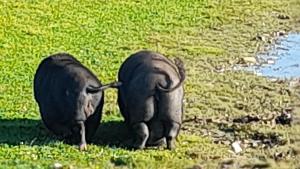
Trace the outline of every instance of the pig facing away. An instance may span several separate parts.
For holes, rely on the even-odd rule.
[[[118,94],[118,102],[121,113],[124,117],[125,121],[133,135],[133,142],[131,146],[136,149],[142,149],[146,146],[158,146],[166,141],[168,150],[175,148],[174,141],[178,134],[181,127],[183,111],[183,97],[184,95],[183,82],[185,78],[185,72],[183,64],[180,59],[175,59],[175,64],[160,54],[150,51],[145,50],[136,53],[127,58],[121,66],[118,75],[119,80],[123,85],[119,87]]]
[[[40,64],[36,72],[34,79],[34,97],[38,104],[42,120],[47,128],[55,134],[61,136],[69,142],[76,143],[80,143],[80,150],[83,150],[87,148],[86,143],[86,137],[89,141],[94,134],[100,123],[104,99],[104,94],[103,90],[112,87],[116,87],[121,84],[116,82],[106,85],[102,85],[101,83],[94,74],[71,55],[66,53],[58,53],[44,59]]]

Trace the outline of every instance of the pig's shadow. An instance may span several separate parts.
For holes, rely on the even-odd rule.
[[[101,123],[96,133],[91,142],[93,144],[105,146],[116,147],[120,147],[127,148],[128,142],[130,138],[129,134],[130,134],[127,128],[127,127],[123,121],[109,121],[107,122],[101,122]]]
[[[0,144],[4,144],[13,145],[13,146],[22,144],[31,145],[48,145],[55,142],[59,140],[59,138],[55,137],[52,133],[47,130],[41,120],[27,119],[0,119]],[[112,146],[123,147],[124,140],[128,140],[128,131],[126,126],[123,122],[119,121],[109,121],[107,122],[101,122],[101,123],[96,133],[91,142],[93,144],[107,146]]]
[[[42,120],[26,119],[0,119],[0,144],[17,145],[21,144],[32,145],[43,145],[48,144],[56,140],[55,137],[50,134],[44,126],[41,121]]]

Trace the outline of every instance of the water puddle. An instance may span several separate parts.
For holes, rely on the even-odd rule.
[[[261,54],[257,56],[257,59],[260,64],[258,65],[247,67],[246,70],[253,72],[258,75],[279,79],[289,79],[300,78],[300,34],[293,33],[295,34],[289,34],[288,36],[282,37],[277,41],[266,54]]]

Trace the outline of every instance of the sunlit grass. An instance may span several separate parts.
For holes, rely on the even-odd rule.
[[[48,55],[62,51],[71,53],[87,66],[105,83],[116,79],[118,68],[124,59],[138,50],[146,48],[161,52],[171,58],[177,56],[184,60],[187,71],[187,80],[185,84],[185,118],[196,116],[201,117],[220,117],[226,114],[233,116],[249,113],[263,114],[292,105],[292,99],[288,94],[281,91],[285,84],[273,84],[263,78],[243,73],[226,72],[221,74],[214,71],[216,67],[227,67],[235,62],[240,58],[246,56],[253,56],[263,42],[251,41],[257,34],[270,32],[283,29],[292,30],[300,15],[297,11],[300,5],[297,0],[282,1],[278,0],[245,1],[241,0],[159,0],[131,1],[120,0],[106,1],[95,1],[83,0],[74,2],[70,0],[38,1],[10,1],[0,0],[0,144],[0,168],[4,168],[16,166],[20,168],[40,168],[51,167],[56,161],[62,164],[67,168],[112,168],[118,166],[126,168],[180,168],[187,167],[200,162],[217,164],[209,159],[221,159],[229,156],[228,151],[229,147],[213,144],[210,139],[199,136],[199,132],[181,134],[176,151],[158,150],[131,151],[116,147],[108,147],[104,145],[90,145],[88,152],[79,152],[76,147],[64,144],[53,139],[41,124],[37,105],[33,98],[32,84],[35,71],[41,60]],[[122,120],[116,102],[116,91],[112,90],[106,92],[106,102],[104,112],[104,119],[105,123]],[[277,18],[277,14],[285,14],[291,16],[291,20],[281,20]],[[241,101],[246,105],[243,109],[237,109],[235,105]],[[271,86],[274,90],[266,90],[261,85]],[[292,131],[284,128],[278,131]]]

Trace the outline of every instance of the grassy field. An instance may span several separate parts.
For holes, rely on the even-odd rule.
[[[253,38],[279,31],[296,31],[300,24],[300,0],[142,0],[113,0],[109,1],[103,0],[95,1],[83,0],[77,1],[65,0],[39,1],[35,0],[21,1],[0,0],[0,164],[0,168],[52,168],[55,163],[60,163],[66,168],[188,168],[197,165],[206,168],[215,168],[226,164],[224,160],[236,168],[268,165],[273,168],[300,168],[299,156],[300,134],[299,123],[289,127],[267,123],[253,123],[237,126],[251,132],[238,132],[236,138],[248,137],[257,132],[265,134],[276,132],[286,140],[285,146],[248,148],[238,155],[232,154],[230,145],[218,143],[212,135],[203,133],[204,130],[210,132],[221,132],[221,123],[203,123],[203,119],[224,120],[227,128],[232,129],[232,119],[249,114],[264,116],[280,112],[289,107],[293,107],[298,99],[291,93],[287,83],[273,83],[261,77],[241,72],[228,71],[231,66],[239,62],[240,58],[253,56],[267,45],[272,36],[265,41],[253,40]],[[116,90],[107,91],[102,123],[92,144],[86,152],[79,152],[76,146],[67,145],[57,140],[46,130],[41,122],[37,105],[34,100],[32,87],[35,70],[42,59],[51,54],[63,51],[71,53],[92,70],[104,83],[116,80],[119,66],[129,55],[141,49],[151,49],[159,52],[170,58],[179,57],[184,60],[187,71],[187,80],[185,84],[185,122],[177,144],[177,150],[150,149],[139,151],[126,150],[117,146],[127,137],[116,101]],[[276,160],[273,154],[291,151],[295,152]],[[297,117],[300,111],[296,107],[293,112]],[[234,162],[228,162],[230,158]]]

